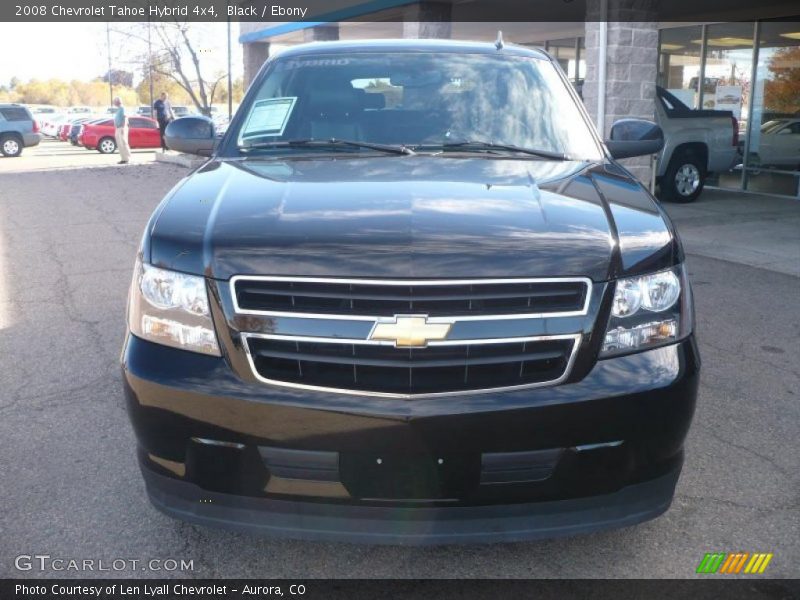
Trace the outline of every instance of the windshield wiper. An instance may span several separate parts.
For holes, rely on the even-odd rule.
[[[511,152],[531,155],[552,160],[571,160],[566,154],[540,149],[527,148],[508,144],[500,144],[486,141],[474,140],[462,140],[464,141],[449,142],[438,145],[443,150],[453,150],[476,151],[487,152],[496,151]]]
[[[280,148],[331,147],[341,146],[370,149],[395,154],[412,155],[416,154],[413,150],[405,146],[401,146],[357,141],[335,138],[327,139],[303,139],[245,143],[238,147],[242,150]]]

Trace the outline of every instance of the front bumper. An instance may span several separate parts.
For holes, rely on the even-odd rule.
[[[225,360],[172,349],[129,336],[122,356],[127,405],[139,445],[139,457],[152,503],[167,514],[190,521],[293,537],[391,543],[439,543],[505,541],[559,536],[633,524],[659,515],[668,508],[681,467],[683,442],[693,416],[700,363],[693,336],[678,344],[598,362],[582,380],[553,387],[437,398],[403,399],[361,397],[275,387],[237,377]]]
[[[679,464],[666,474],[651,480],[627,486],[616,492],[599,496],[546,502],[464,507],[428,507],[414,508],[340,505],[237,496],[207,491],[196,485],[160,475],[143,466],[143,472],[150,500],[156,508],[169,516],[197,524],[285,538],[360,543],[410,545],[509,542],[568,536],[633,525],[657,517],[669,508],[680,471]]]

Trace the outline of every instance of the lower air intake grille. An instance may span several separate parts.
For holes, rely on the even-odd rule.
[[[444,345],[405,349],[382,345],[317,342],[303,342],[248,336],[246,340],[256,373],[262,378],[271,381],[366,393],[408,395],[444,393],[549,383],[559,380],[566,372],[576,342],[576,338],[458,345]]]

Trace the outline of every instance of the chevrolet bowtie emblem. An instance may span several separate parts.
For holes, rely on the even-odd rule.
[[[429,341],[444,340],[453,325],[448,323],[428,323],[426,315],[412,316],[404,316],[396,315],[392,321],[377,321],[369,336],[369,340],[391,341],[398,347],[425,347]]]

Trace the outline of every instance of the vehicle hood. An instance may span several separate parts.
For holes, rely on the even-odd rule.
[[[224,280],[236,274],[421,278],[464,277],[535,277],[586,276],[597,280],[673,264],[679,251],[669,222],[652,198],[617,165],[559,161],[429,156],[344,157],[338,156],[281,160],[257,159],[211,160],[176,186],[159,207],[148,226],[142,255],[155,265]]]

